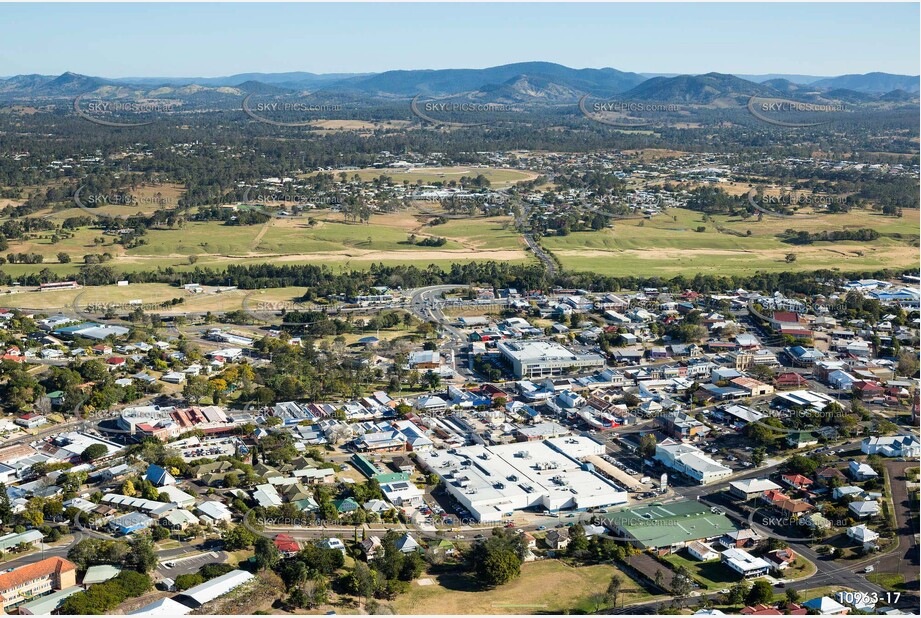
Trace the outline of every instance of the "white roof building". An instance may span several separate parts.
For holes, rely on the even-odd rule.
[[[217,501],[206,501],[197,506],[197,510],[200,514],[214,521],[231,521],[232,517],[232,513],[226,505]]]
[[[565,509],[584,509],[626,503],[628,498],[624,489],[583,465],[581,459],[597,453],[599,446],[603,452],[604,446],[584,436],[567,436],[560,438],[492,446],[477,445],[448,450],[434,450],[417,453],[418,462],[426,469],[438,474],[444,481],[447,491],[479,521],[494,522],[509,516],[515,511],[535,506],[553,512]]]
[[[150,616],[168,616],[185,615],[191,612],[192,608],[182,604],[168,597],[165,597],[129,613],[129,615]]]
[[[730,568],[745,577],[752,577],[762,575],[770,571],[770,564],[766,561],[760,558],[755,557],[743,550],[738,548],[731,548],[723,551],[720,557],[722,562]]]
[[[185,591],[179,597],[188,600],[193,608],[199,607],[226,594],[254,578],[252,574],[242,570],[234,570]]]

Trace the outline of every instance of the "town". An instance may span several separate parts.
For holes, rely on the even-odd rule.
[[[235,602],[310,608],[412,603],[415,589],[444,569],[467,572],[484,586],[508,583],[528,563],[610,564],[613,607],[734,607],[743,613],[899,613],[913,602],[896,582],[915,576],[905,557],[913,545],[918,489],[918,279],[908,274],[900,280],[855,279],[822,296],[736,289],[712,293],[649,287],[633,291],[531,290],[445,285],[407,290],[380,288],[338,301],[352,328],[347,338],[319,325],[340,319],[300,305],[303,315],[251,305],[251,320],[169,316],[159,328],[112,315],[112,306],[50,314],[1,309],[4,421],[0,468],[5,490],[2,522],[18,522],[3,539],[2,595],[7,613],[91,613],[119,608],[144,613],[229,612]],[[284,393],[302,394],[302,357],[321,363],[315,352],[343,368],[345,398],[284,399]],[[80,286],[63,282],[20,294],[43,296]],[[222,292],[192,284],[176,292],[192,296]],[[470,563],[471,551],[493,559]]]

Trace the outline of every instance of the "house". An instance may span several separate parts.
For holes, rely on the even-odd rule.
[[[811,529],[823,531],[831,528],[831,522],[820,513],[814,512],[801,518],[799,521]]]
[[[688,553],[697,560],[704,561],[714,560],[719,558],[720,554],[709,545],[703,542],[696,541],[687,544]]]
[[[402,553],[410,553],[419,551],[421,547],[417,541],[407,532],[403,536],[396,540],[395,545],[396,549]]]
[[[792,488],[800,490],[807,490],[814,482],[810,479],[800,474],[785,474],[781,476],[782,482]]]
[[[558,550],[562,550],[569,546],[570,538],[568,528],[552,529],[546,535],[545,540],[547,544],[551,549]]]
[[[380,538],[376,536],[370,536],[360,542],[360,546],[365,556],[366,560],[371,560],[375,558],[382,547],[382,542]]]
[[[851,485],[842,485],[844,486],[835,487],[832,491],[832,498],[836,500],[845,497],[851,497],[853,498],[860,497],[864,494],[864,490],[859,487]]]
[[[335,500],[331,503],[337,508],[338,513],[342,514],[352,512],[357,510],[361,507],[355,500],[349,497],[349,498]]]
[[[862,547],[866,550],[876,547],[879,539],[879,534],[869,528],[864,524],[860,524],[855,526],[849,527],[846,531],[847,536],[863,546]]]
[[[765,554],[765,560],[771,564],[772,571],[781,572],[785,570],[795,562],[797,555],[790,548],[783,548],[779,549],[773,550]]]
[[[846,480],[845,476],[837,467],[827,467],[817,471],[815,475],[817,480],[820,484],[827,485],[834,482],[842,482]]]
[[[197,525],[201,522],[195,515],[189,511],[184,509],[174,509],[161,518],[159,522],[162,527],[174,530],[184,530],[190,526]]]
[[[297,554],[300,550],[300,545],[294,538],[289,535],[283,534],[277,534],[273,542],[275,546],[282,555],[288,557]]]
[[[232,513],[228,507],[222,503],[217,501],[209,501],[201,503],[197,506],[197,510],[203,519],[212,523],[223,522],[230,522],[232,518]]]
[[[720,554],[720,558],[721,562],[740,575],[744,578],[756,577],[767,574],[772,566],[763,559],[755,557],[742,549],[736,548],[729,548]]]
[[[816,612],[820,615],[844,615],[849,613],[849,609],[845,606],[841,604],[829,597],[824,596],[818,598],[812,599],[803,603],[803,607],[807,609]]]
[[[763,604],[758,604],[751,606],[747,606],[740,611],[740,615],[750,616],[773,615],[783,615],[783,612],[775,607]]]
[[[341,551],[344,555],[346,552],[346,548],[344,543],[341,538],[333,537],[329,537],[319,542],[319,546],[326,549],[332,549]]]
[[[48,421],[43,415],[35,413],[27,413],[17,418],[14,422],[15,424],[28,429],[36,428],[47,423]],[[63,402],[63,394],[61,393],[59,401]],[[61,391],[57,391],[48,395],[50,399],[52,394],[53,395]]]
[[[880,506],[878,502],[874,500],[867,500],[865,501],[857,501],[849,503],[848,508],[857,518],[862,519],[878,516],[880,512]]]
[[[734,530],[724,533],[718,540],[719,544],[726,548],[740,548],[751,547],[757,544],[763,537],[759,533],[752,529],[743,529],[739,530]]]
[[[867,454],[880,454],[889,457],[894,457],[917,458],[921,453],[921,444],[914,436],[908,435],[902,436],[878,437],[869,437],[864,439],[861,443],[861,450]]]
[[[878,477],[878,473],[869,465],[865,463],[861,463],[854,460],[850,460],[848,469],[852,478],[857,481],[864,481]]]
[[[147,469],[145,475],[145,479],[149,481],[158,487],[162,487],[176,484],[176,480],[164,467],[152,464]]]
[[[404,456],[396,456],[390,463],[391,467],[396,471],[411,474],[415,469],[415,464],[411,458]]]
[[[792,432],[787,435],[786,440],[787,445],[793,448],[802,448],[817,445],[819,442],[818,438],[810,432],[806,431],[800,431],[796,432]]]

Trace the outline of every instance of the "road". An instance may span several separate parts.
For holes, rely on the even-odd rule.
[[[556,275],[558,270],[557,264],[554,260],[540,245],[530,233],[525,233],[523,236],[526,243],[531,250],[544,266],[548,277],[552,277]]]

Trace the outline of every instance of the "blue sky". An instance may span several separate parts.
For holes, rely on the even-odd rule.
[[[143,76],[219,76],[244,72],[374,72],[392,69],[447,68],[476,68],[521,61],[544,60],[576,67],[613,67],[625,71],[673,73],[789,73],[824,75],[878,71],[907,74],[919,74],[919,3],[580,4],[101,4],[0,4],[0,23],[6,24],[0,37],[0,76],[27,73],[57,74],[66,71],[110,77]]]

